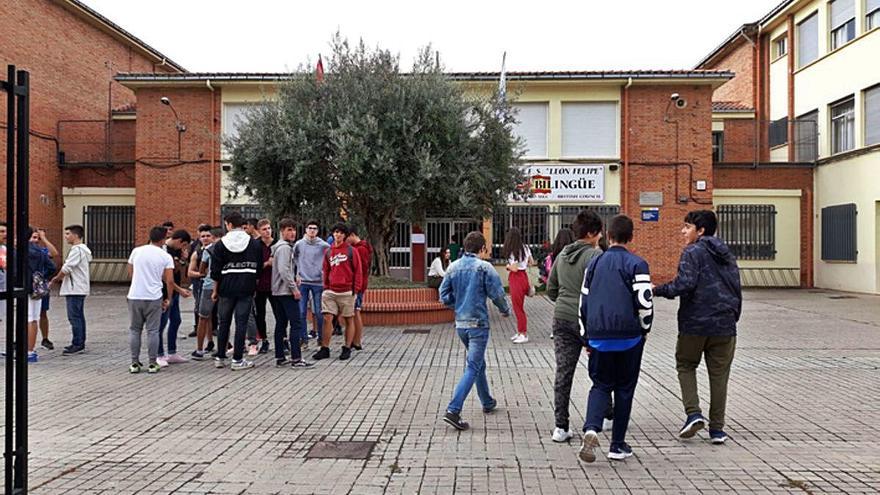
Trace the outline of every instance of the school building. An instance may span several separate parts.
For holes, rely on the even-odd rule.
[[[520,122],[514,130],[527,145],[524,161],[535,195],[526,202],[511,201],[488,219],[463,219],[435,211],[423,225],[398,224],[390,258],[398,275],[420,279],[433,256],[455,235],[482,228],[500,246],[506,228],[519,226],[533,248],[548,244],[582,207],[592,208],[606,218],[620,212],[633,216],[637,226],[634,249],[649,260],[656,280],[673,277],[682,244],[679,230],[686,211],[714,207],[721,220],[721,234],[739,257],[746,286],[820,287],[880,293],[878,262],[880,199],[876,150],[878,69],[870,54],[879,54],[875,0],[836,0],[832,2],[783,2],[757,23],[743,25],[692,70],[560,71],[507,73],[508,85]],[[104,254],[95,266],[119,267],[132,244],[143,240],[149,227],[171,218],[180,227],[192,229],[201,222],[219,223],[222,210],[260,211],[255,199],[231,196],[226,188],[231,161],[222,137],[231,135],[247,107],[270,99],[288,75],[269,73],[190,73],[75,0],[12,0],[23,12],[46,11],[55,24],[23,14],[15,22],[0,18],[0,29],[16,23],[28,48],[12,52],[0,43],[0,60],[31,70],[34,84],[45,78],[55,83],[34,94],[34,129],[49,138],[32,164],[53,180],[34,182],[35,222],[47,225],[59,241],[61,224],[84,222],[89,244]],[[476,91],[490,92],[497,86],[498,72],[450,73],[448,77]],[[58,107],[86,92],[92,104],[61,115]],[[68,120],[99,122],[96,130],[72,132]],[[66,75],[66,64],[82,64],[89,80]],[[839,12],[846,1],[853,4],[851,19]],[[32,149],[44,138],[34,135]]]

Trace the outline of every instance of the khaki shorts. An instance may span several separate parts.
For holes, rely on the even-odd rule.
[[[324,290],[322,294],[321,305],[321,309],[322,313],[336,315],[344,317],[353,317],[355,308],[355,297],[351,291],[339,293],[328,290]]]

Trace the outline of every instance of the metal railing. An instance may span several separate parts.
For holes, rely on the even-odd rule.
[[[87,243],[95,259],[113,259],[118,260],[127,259],[135,245],[135,206],[98,206],[91,205],[83,207],[84,229]]]
[[[776,210],[775,205],[721,205],[717,206],[718,226],[718,236],[725,240],[733,255],[740,260],[773,260],[776,254],[775,239],[776,232],[775,228]]]

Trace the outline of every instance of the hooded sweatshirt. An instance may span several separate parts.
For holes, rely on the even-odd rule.
[[[273,296],[292,296],[293,289],[297,287],[295,280],[297,269],[293,257],[293,249],[294,243],[280,239],[271,249],[272,256],[274,260],[271,271],[271,291]]]
[[[324,279],[323,283],[324,289],[339,293],[350,292],[354,294],[363,291],[363,278],[360,257],[350,244],[344,242],[338,246],[334,244],[327,252],[323,261]]]
[[[682,253],[676,277],[673,281],[655,288],[654,295],[667,298],[681,297],[678,313],[678,328],[680,334],[707,336],[735,336],[737,323],[741,312],[742,300],[740,276],[735,258],[722,240],[713,236],[702,236],[694,243],[687,246]]]
[[[254,239],[241,229],[234,229],[226,234],[219,242],[215,243],[211,261],[211,278],[218,284],[217,289],[219,297],[246,297],[253,296],[256,289],[256,281],[262,271],[263,255],[261,241]]]
[[[579,306],[581,291],[585,270],[590,260],[602,253],[600,250],[587,243],[579,241],[567,246],[562,250],[553,264],[547,284],[547,294],[550,300],[555,302],[554,319],[575,323],[579,321]]]
[[[60,271],[66,274],[61,284],[60,293],[61,296],[86,296],[90,294],[90,274],[89,265],[92,260],[92,254],[90,250],[84,243],[72,245],[66,260]]]
[[[302,283],[321,286],[323,283],[323,264],[324,254],[330,246],[328,243],[318,237],[311,239],[306,237],[296,242],[294,246],[294,262],[298,269],[298,273]]]
[[[361,291],[367,291],[372,260],[373,248],[366,240],[362,239],[358,243],[352,244],[360,259],[362,271],[362,287]]]

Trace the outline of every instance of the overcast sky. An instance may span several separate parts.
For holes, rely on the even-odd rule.
[[[743,23],[756,21],[777,4],[779,0],[613,0],[525,1],[451,0],[439,1],[409,0],[309,1],[275,0],[84,0],[86,4],[191,71],[254,72],[284,72],[329,51],[327,42],[337,30],[350,39],[363,38],[371,46],[378,45],[400,54],[403,69],[409,68],[417,49],[429,43],[438,50],[447,71],[499,71],[502,52],[507,51],[507,70],[644,69],[684,69],[692,67]]]

